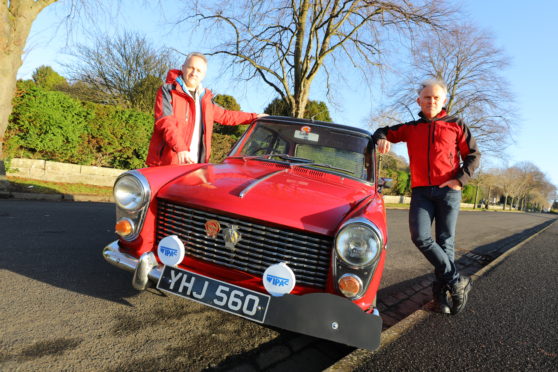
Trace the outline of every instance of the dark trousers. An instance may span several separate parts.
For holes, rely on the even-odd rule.
[[[454,261],[454,247],[456,226],[461,200],[461,191],[454,190],[448,187],[429,186],[427,187],[416,187],[412,189],[412,194],[409,215],[409,223],[412,241],[434,267],[435,281],[442,285],[455,283],[459,277]],[[432,236],[432,224],[435,220],[435,241]]]

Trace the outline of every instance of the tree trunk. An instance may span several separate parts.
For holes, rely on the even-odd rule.
[[[478,201],[478,197],[479,185],[476,185],[474,200],[473,210],[474,209],[476,209]]]
[[[309,1],[305,0],[300,3],[297,16],[298,28],[296,34],[296,39],[294,51],[294,104],[292,107],[292,116],[298,118],[303,118],[307,99],[304,101],[305,93],[304,85],[305,71],[307,61],[303,61],[303,51],[305,42],[307,26],[307,22],[309,7],[310,6]]]
[[[42,9],[59,0],[12,0],[8,2],[3,1],[0,7],[0,118],[0,189],[6,182],[3,147],[5,134],[12,109],[12,100],[16,88],[17,72],[22,64],[22,57],[25,45],[33,22]]]
[[[6,131],[8,123],[8,120],[12,110],[12,99],[15,91],[17,70],[22,63],[21,58],[21,53],[13,53],[11,56],[1,51],[0,56],[0,92],[4,92],[0,96],[0,189],[6,186],[6,172],[4,162],[4,155],[3,151],[4,135]]]
[[[292,116],[298,118],[304,118],[305,110],[308,100],[309,92],[305,91],[301,91],[303,92],[296,92],[294,97],[295,103],[292,109]]]

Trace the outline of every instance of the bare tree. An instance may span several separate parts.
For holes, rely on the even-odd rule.
[[[279,0],[259,1],[247,0],[233,2],[224,0],[209,5],[203,1],[194,5],[195,15],[185,18],[184,22],[194,19],[207,26],[206,34],[214,36],[215,44],[210,54],[229,56],[240,69],[239,75],[245,79],[260,78],[278,94],[283,101],[287,102],[293,117],[303,117],[312,83],[319,73],[324,72],[330,90],[330,71],[336,68],[336,61],[343,61],[339,68],[342,74],[348,69],[359,69],[365,74],[380,66],[386,36],[390,31],[407,36],[420,27],[439,28],[448,20],[449,10],[441,5],[439,1],[425,0],[411,3],[405,0],[379,1],[339,0],[322,1],[316,0]]]
[[[516,171],[518,169],[507,168],[503,169],[498,169],[495,175],[497,187],[500,193],[504,198],[503,210],[505,210],[507,205],[508,199],[510,196],[512,199],[509,207],[511,211],[511,205],[513,204],[513,200],[515,196],[517,186],[514,183],[514,181],[518,175]]]
[[[545,174],[535,165],[529,162],[522,162],[516,165],[521,170],[523,181],[523,187],[520,191],[520,203],[517,209],[526,210],[531,206],[536,205],[541,209],[548,206],[552,193],[555,188],[548,180]],[[546,203],[542,203],[541,200],[546,200]]]
[[[501,194],[505,198],[503,208],[505,211],[507,205],[510,211],[514,207],[519,210],[526,210],[530,208],[542,209],[550,207],[550,201],[556,190],[556,186],[549,182],[545,174],[536,166],[529,162],[521,162],[511,167],[490,171],[490,181]],[[512,198],[508,206],[507,201],[510,196]]]
[[[3,147],[3,139],[8,123],[8,119],[12,110],[12,99],[15,92],[17,72],[22,64],[22,56],[24,49],[32,24],[37,16],[44,8],[58,0],[3,0],[0,6],[0,93],[0,136],[0,182],[5,180],[4,158],[2,149]]]
[[[498,180],[499,170],[497,169],[490,169],[485,172],[480,173],[479,175],[481,179],[481,185],[484,187],[485,203],[487,206],[492,203],[499,198],[499,178]]]
[[[412,48],[412,59],[407,73],[403,75],[401,83],[394,91],[394,103],[390,104],[389,110],[397,110],[398,115],[392,116],[392,123],[406,117],[417,119],[415,114],[419,111],[416,105],[418,83],[429,78],[443,79],[448,85],[448,102],[446,107],[448,112],[463,117],[471,129],[482,151],[497,154],[501,153],[510,143],[514,124],[518,119],[512,94],[509,85],[502,73],[509,63],[502,50],[495,47],[493,39],[489,34],[470,25],[460,25],[447,32],[427,35]]]
[[[158,49],[152,46],[145,36],[130,32],[125,32],[113,38],[106,35],[101,35],[96,38],[93,46],[79,45],[74,48],[72,54],[78,61],[66,66],[72,79],[86,83],[91,87],[105,93],[110,99],[112,104],[122,104],[126,106],[143,109],[152,109],[156,90],[164,78],[168,70],[177,64],[173,55],[169,49],[163,48]]]
[[[60,0],[2,0],[0,7],[0,122],[0,189],[5,180],[5,173],[3,147],[3,138],[8,125],[8,120],[12,110],[12,99],[16,89],[17,73],[22,64],[22,57],[32,25],[38,15],[47,7]],[[63,0],[67,4],[65,16],[61,18],[61,24],[70,25],[76,16],[82,13],[92,13],[103,8],[102,2],[94,0]]]

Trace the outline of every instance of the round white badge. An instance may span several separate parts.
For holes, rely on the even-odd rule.
[[[263,275],[263,281],[265,289],[273,296],[281,296],[289,293],[294,289],[296,282],[295,274],[289,266],[286,263],[282,262],[270,266],[266,269]]]
[[[184,259],[185,253],[185,249],[183,244],[181,240],[175,235],[171,235],[164,238],[159,242],[158,247],[158,256],[162,263],[168,266],[177,266]]]

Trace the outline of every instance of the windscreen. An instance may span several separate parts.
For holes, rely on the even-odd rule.
[[[302,163],[306,167],[318,169],[328,172],[340,173],[363,180],[371,181],[373,172],[371,157],[371,138],[361,133],[319,125],[297,125],[289,123],[281,123],[259,122],[253,130],[249,132],[249,136],[243,143],[242,147],[232,155],[254,157],[272,155],[283,155],[281,156],[267,157],[267,159]]]

